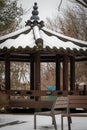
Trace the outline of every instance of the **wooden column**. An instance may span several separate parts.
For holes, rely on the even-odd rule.
[[[61,89],[60,86],[60,79],[61,81],[60,76],[60,68],[61,70],[60,65],[60,56],[58,55],[56,55],[56,90],[60,90]]]
[[[40,69],[40,52],[36,52],[38,53],[35,53],[35,58],[34,69],[35,67],[34,72],[35,70],[34,75],[35,77],[34,80],[35,85],[34,83],[35,89],[36,90],[41,90],[41,82]]]
[[[71,57],[70,60],[70,90],[75,90],[75,57]]]
[[[30,59],[30,90],[34,90],[34,55],[31,54]]]
[[[63,56],[63,90],[68,90],[68,57],[67,56]]]
[[[5,86],[6,90],[10,90],[10,55],[11,54],[7,53],[5,55]]]

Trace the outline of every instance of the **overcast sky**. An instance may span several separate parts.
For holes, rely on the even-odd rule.
[[[59,5],[61,0],[19,0],[18,4],[19,2],[19,5],[23,5],[22,6],[25,11],[25,13],[23,17],[23,22],[27,20],[30,18],[34,3],[35,2],[37,2],[38,6],[38,8],[40,20],[44,20],[44,22],[47,17],[53,18],[51,17],[55,16],[58,12],[58,5]],[[68,1],[70,0],[63,0],[61,7],[61,11],[64,7],[65,9],[70,2]],[[61,13],[60,11],[59,13]],[[23,24],[25,23],[21,23]]]

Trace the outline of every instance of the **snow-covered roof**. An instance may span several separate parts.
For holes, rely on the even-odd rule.
[[[35,47],[39,49],[39,48],[44,50],[46,48],[50,48],[50,50],[54,49],[55,48],[56,50],[60,50],[62,48],[63,50],[67,50],[67,49],[72,51],[73,50],[82,51],[87,52],[87,42],[83,41],[68,37],[69,36],[65,36],[61,34],[54,32],[44,27],[43,26],[43,21],[38,22],[40,21],[39,20],[37,8],[37,4],[35,2],[34,8],[31,19],[26,22],[26,27],[17,31],[4,36],[0,37],[0,50],[3,50],[5,48],[10,50],[11,48],[18,49],[20,46],[22,49],[29,48],[33,48]]]
[[[81,50],[79,49],[87,50],[87,42],[79,40],[65,36],[61,34],[56,33],[43,27],[44,28],[40,29],[39,28],[38,26],[34,26],[34,27],[30,29],[30,27],[26,27],[13,33],[9,34],[5,36],[0,37],[0,49],[6,48],[9,49],[12,47],[14,47],[16,49],[19,47],[26,48],[28,46],[30,48],[34,48],[32,47],[36,46],[38,47],[36,43],[37,40],[40,39],[43,41],[43,48],[46,48],[47,46],[52,49],[55,47],[58,49],[62,48],[66,50],[68,48],[72,50],[74,49]]]
[[[0,45],[0,49],[3,49],[5,47],[9,49],[12,47],[16,48],[20,47],[25,48],[26,46],[30,46],[32,48],[35,44],[35,42],[33,34],[33,30],[32,29],[29,33],[25,34],[20,34],[18,37],[14,38],[10,38],[6,40],[2,43]],[[17,36],[16,32],[15,33]],[[6,38],[5,36],[4,38]],[[2,40],[4,40],[3,38]],[[18,31],[17,30],[17,32],[18,32]],[[10,35],[9,34],[9,36],[10,36]],[[15,35],[14,34],[14,36],[15,36]],[[7,37],[8,37],[8,36],[7,35]]]

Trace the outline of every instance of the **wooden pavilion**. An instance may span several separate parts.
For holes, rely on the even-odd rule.
[[[13,63],[14,61],[21,62],[30,62],[30,90],[41,90],[41,78],[40,74],[41,68],[40,63],[43,62],[55,62],[56,66],[56,76],[55,74],[56,80],[56,90],[61,90],[60,83],[61,79],[60,74],[60,64],[62,61],[63,65],[63,86],[62,90],[75,90],[75,62],[78,61],[87,61],[87,42],[83,41],[68,37],[58,33],[52,31],[44,27],[44,22],[39,20],[38,14],[38,10],[37,3],[34,3],[31,19],[26,22],[26,26],[24,28],[17,31],[4,36],[0,37],[0,61],[4,61],[5,63],[5,88],[6,90],[10,90],[10,64],[11,60]],[[68,63],[70,63],[70,89],[68,86]]]

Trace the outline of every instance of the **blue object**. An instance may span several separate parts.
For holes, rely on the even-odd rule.
[[[49,85],[48,84],[47,89],[51,91],[56,91],[56,86],[52,87],[53,86]]]
[[[56,86],[55,87],[54,85],[53,90],[56,91]]]
[[[47,88],[49,91],[56,91],[56,86],[52,87],[51,85],[48,85]],[[48,99],[52,100],[56,99],[56,96],[48,96]]]
[[[47,89],[52,91],[52,86],[50,85],[46,87],[48,88]]]

